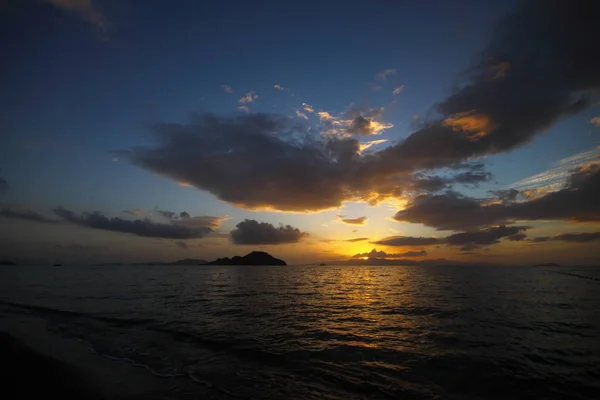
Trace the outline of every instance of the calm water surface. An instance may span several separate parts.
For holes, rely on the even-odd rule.
[[[559,399],[600,399],[600,268],[331,266],[283,267],[188,266],[66,267],[7,267],[0,269],[0,309],[5,319],[25,313],[48,318],[52,330],[88,343],[99,354],[150,368],[157,375],[169,380],[178,377],[169,398],[202,394],[203,398],[284,399],[288,398],[323,399],[376,398],[504,399],[515,398]]]

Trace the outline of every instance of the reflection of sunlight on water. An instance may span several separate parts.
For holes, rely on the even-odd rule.
[[[318,328],[322,334],[331,335],[329,346],[343,345],[402,350],[406,348],[402,339],[417,328],[413,319],[402,312],[403,308],[410,308],[413,300],[405,288],[410,287],[412,278],[410,273],[395,274],[391,276],[378,267],[343,267],[330,269],[312,277],[319,295],[306,298],[319,317]],[[402,297],[396,296],[403,291]]]

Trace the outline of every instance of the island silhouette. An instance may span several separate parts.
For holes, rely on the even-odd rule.
[[[219,258],[215,260],[201,265],[287,265],[285,261],[276,258],[265,252],[259,251],[254,251],[242,257],[238,256],[234,256],[233,258],[224,257],[226,258]]]

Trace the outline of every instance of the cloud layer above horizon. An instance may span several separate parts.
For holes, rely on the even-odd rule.
[[[187,123],[160,123],[152,127],[157,140],[156,145],[125,150],[119,153],[136,165],[208,192],[229,203],[249,210],[315,211],[338,207],[345,201],[365,201],[373,204],[388,199],[412,195],[416,192],[449,189],[456,185],[476,185],[490,180],[492,175],[482,170],[473,170],[465,161],[488,155],[506,152],[524,145],[562,118],[585,110],[598,95],[600,88],[600,59],[595,46],[600,40],[600,28],[596,20],[598,3],[590,0],[569,1],[523,1],[514,12],[502,20],[481,56],[465,74],[465,78],[454,92],[435,106],[435,117],[405,139],[378,151],[361,152],[362,136],[373,134],[382,124],[383,108],[349,110],[340,119],[325,111],[318,112],[320,122],[313,126],[304,118],[295,118],[274,114],[252,114],[233,116],[220,116],[208,113],[196,115]],[[435,175],[435,169],[464,167],[468,169],[453,176]],[[257,95],[250,91],[239,100],[249,104]],[[377,76],[383,81],[397,71],[389,69]],[[450,228],[465,228],[455,223]],[[315,111],[309,105],[305,112]]]

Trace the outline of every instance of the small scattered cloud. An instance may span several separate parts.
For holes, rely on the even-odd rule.
[[[302,103],[303,108],[306,112],[310,113],[314,113],[314,108],[310,105],[306,103]]]
[[[239,106],[238,105],[237,110],[242,111],[246,113],[249,113],[249,109],[248,106],[242,105],[244,106]]]
[[[599,117],[595,117],[590,120],[590,123],[600,128],[600,115]]]
[[[280,90],[285,90],[285,88],[278,84],[275,84],[274,87],[275,89]]]
[[[398,95],[403,92],[404,88],[404,85],[402,85],[398,87],[393,89],[393,95]]]
[[[329,112],[325,111],[319,111],[321,112],[317,112],[317,114],[321,121],[332,121],[336,120],[336,118],[332,116]]]
[[[89,22],[97,28],[103,31],[107,30],[107,23],[105,18],[97,9],[92,0],[46,0],[59,9],[76,14],[81,18]]]
[[[377,251],[376,249],[372,249],[369,253],[359,253],[352,256],[352,258],[363,258],[361,259],[370,258],[390,258],[413,257],[419,257],[426,256],[428,253],[424,250],[413,251],[409,251],[401,253],[388,253],[384,251]]]
[[[369,240],[369,238],[363,237],[361,238],[357,238],[347,239],[344,241],[349,242],[357,242]]]
[[[302,118],[304,119],[308,119],[308,116],[304,113],[300,112],[302,111],[296,110],[296,114],[297,116]]]
[[[365,225],[367,222],[368,218],[365,216],[354,218],[347,218],[341,215],[337,218],[343,223],[353,225]]]
[[[230,238],[233,243],[239,245],[273,245],[293,243],[299,242],[304,237],[309,235],[289,225],[281,225],[277,227],[269,223],[246,219],[236,225],[236,228],[230,232]]]
[[[387,69],[381,72],[376,75],[376,78],[380,80],[386,80],[387,78],[396,74],[396,69]]]
[[[237,101],[241,104],[246,104],[253,103],[259,96],[257,95],[252,91],[247,93]]]
[[[231,87],[227,85],[222,85],[221,87],[226,93],[231,94],[233,93],[233,91],[232,87]]]
[[[175,244],[176,245],[181,248],[183,249],[187,249],[188,247],[186,243],[187,242],[181,241],[176,241]]]

